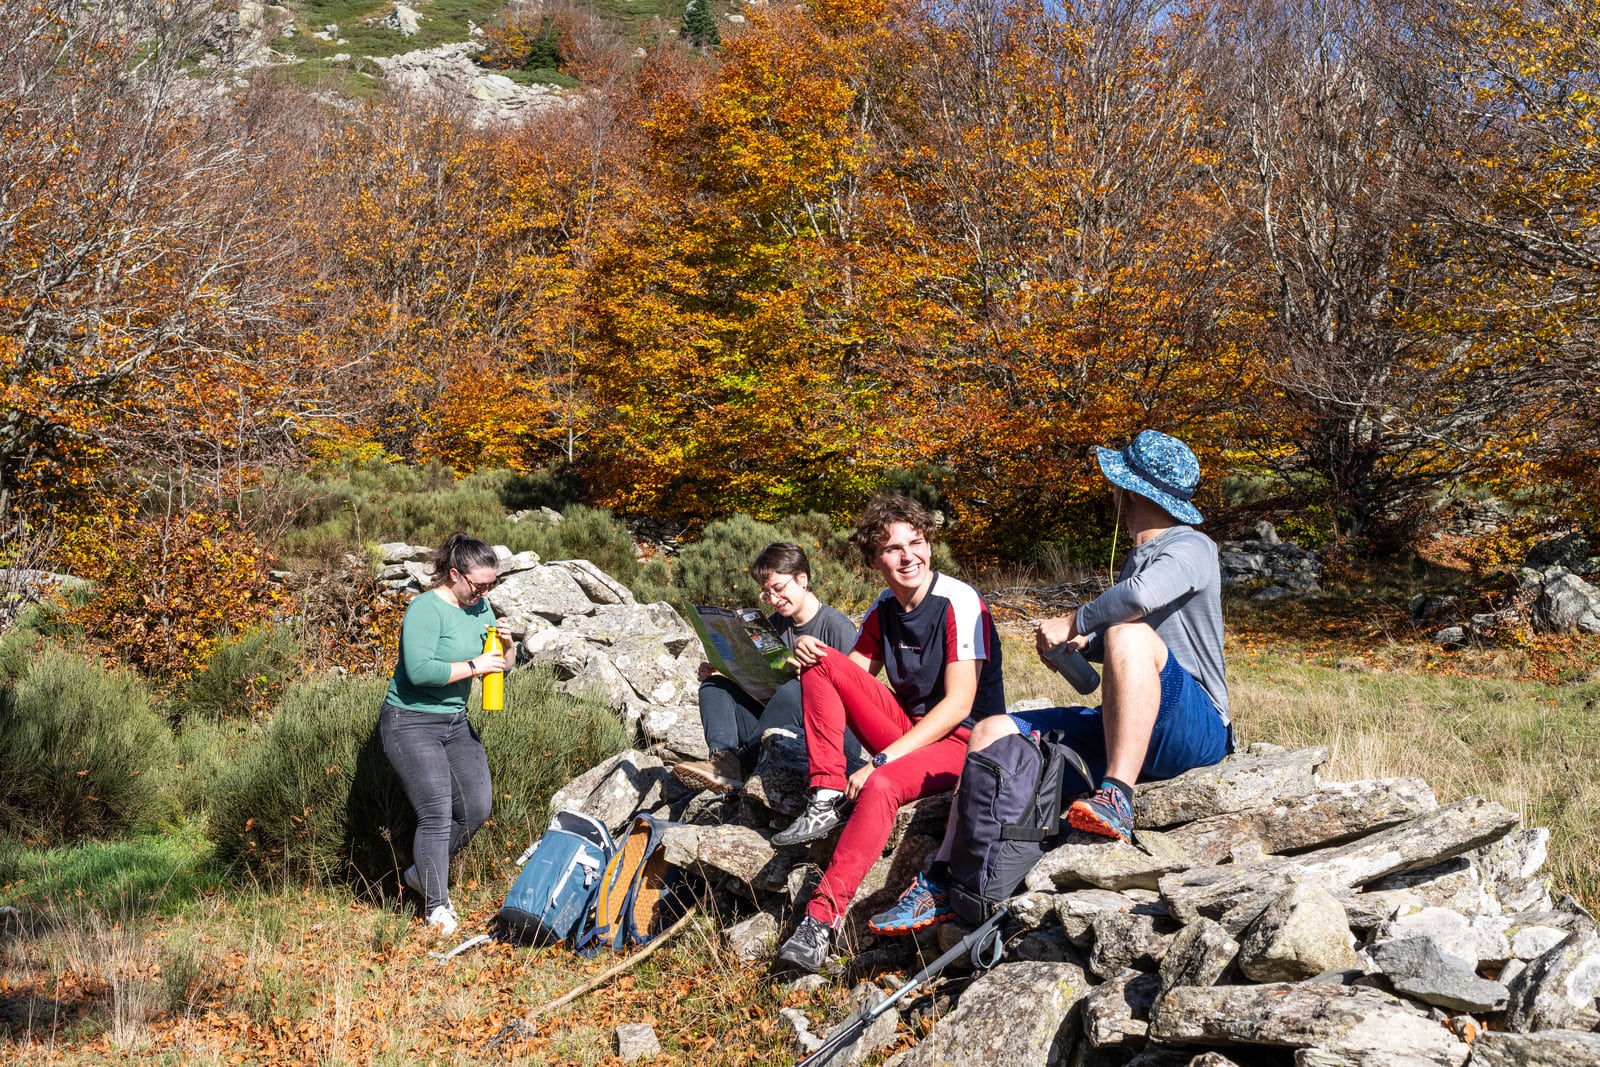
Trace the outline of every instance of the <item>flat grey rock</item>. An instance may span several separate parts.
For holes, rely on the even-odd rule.
[[[1478,977],[1472,962],[1441,952],[1432,940],[1420,937],[1376,942],[1366,952],[1390,981],[1396,992],[1431,1005],[1455,1011],[1482,1013],[1502,1010],[1506,1005],[1508,993],[1503,984]]]
[[[1151,1011],[1149,1038],[1162,1043],[1240,1044],[1295,1048],[1315,1047],[1351,1056],[1403,1052],[1435,1067],[1462,1067],[1470,1048],[1426,1014],[1381,991],[1364,987],[1311,983],[1276,983],[1250,986],[1181,987],[1171,990]]]
[[[1600,1067],[1600,1034],[1589,1031],[1556,1029],[1527,1034],[1487,1031],[1479,1035],[1473,1046],[1472,1067]]]
[[[904,1067],[1045,1067],[1065,1062],[1066,1019],[1073,1008],[1088,992],[1091,984],[1081,969],[1069,963],[1003,963],[974,982],[962,995],[954,1011],[940,1020],[930,1033],[899,1063]]]
[[[1318,789],[1314,771],[1328,759],[1327,747],[1319,747],[1229,756],[1217,764],[1188,771],[1172,779],[1140,785],[1135,800],[1135,828],[1157,829],[1208,818],[1310,793]]]

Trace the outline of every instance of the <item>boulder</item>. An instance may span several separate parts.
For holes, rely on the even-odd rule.
[[[635,750],[627,750],[612,757],[574,779],[556,791],[550,801],[550,811],[569,810],[590,815],[605,823],[614,834],[630,823],[635,813],[650,808],[648,798],[664,789],[670,775],[659,757]]]
[[[763,735],[755,769],[745,782],[743,794],[762,804],[773,812],[793,818],[803,813],[809,794],[809,769],[803,736],[788,731],[770,730]]]
[[[498,617],[524,620],[537,616],[553,622],[560,622],[568,617],[594,614],[597,606],[587,595],[568,569],[544,565],[506,575],[487,596]]]
[[[1342,906],[1326,889],[1314,883],[1296,883],[1265,908],[1240,938],[1238,960],[1240,972],[1257,982],[1299,981],[1326,971],[1357,966],[1353,938]]]
[[[549,565],[567,571],[592,603],[599,605],[614,605],[633,606],[638,603],[630,590],[588,559],[550,561]],[[538,563],[538,557],[530,553],[524,553],[533,557],[533,563]],[[502,567],[502,573],[506,573],[506,568]]]
[[[1094,988],[1083,1000],[1083,1028],[1086,1039],[1095,1047],[1143,1047],[1147,1038],[1149,1014],[1159,989],[1160,979],[1154,974],[1128,972]]]
[[[1560,1028],[1593,1030],[1600,1021],[1596,1008],[1596,996],[1600,991],[1600,935],[1587,932],[1573,934],[1532,961],[1508,983],[1509,998],[1504,1017],[1505,1028],[1519,1033]]]
[[[1506,910],[1519,912],[1549,906],[1550,900],[1547,882],[1540,874],[1548,857],[1549,829],[1540,827],[1519,829],[1478,850],[1473,856],[1491,892]]]
[[[1159,968],[1160,994],[1164,995],[1179,986],[1210,986],[1217,983],[1236,959],[1240,946],[1221,926],[1212,920],[1201,918],[1185,926],[1169,943]]]
[[[1089,960],[1089,971],[1103,979],[1115,978],[1128,968],[1154,972],[1158,968],[1180,926],[1158,906],[1147,905],[1124,911],[1101,911],[1092,920],[1093,945]]]
[[[661,1046],[652,1026],[645,1023],[630,1023],[617,1026],[615,1032],[618,1054],[623,1063],[632,1063],[645,1058],[657,1056],[661,1053]]]
[[[1600,633],[1600,590],[1590,583],[1559,568],[1553,568],[1542,575],[1540,591],[1533,607],[1532,620],[1535,630],[1551,633],[1575,632],[1586,634]]]
[[[1455,1011],[1474,1012],[1500,1011],[1507,1003],[1507,988],[1500,983],[1477,977],[1473,962],[1441,952],[1432,940],[1420,937],[1376,942],[1366,952],[1388,979],[1396,992],[1428,1004]]]
[[[1218,920],[1232,932],[1241,931],[1273,900],[1295,881],[1317,881],[1331,891],[1352,889],[1398,872],[1434,864],[1496,840],[1517,825],[1517,817],[1497,804],[1473,796],[1350,843],[1286,858],[1276,858],[1260,867],[1238,870],[1229,865],[1195,868],[1161,878],[1161,893],[1175,917],[1187,922],[1204,915]]]
[[[1314,773],[1328,758],[1328,749],[1322,746],[1293,750],[1274,749],[1269,746],[1254,746],[1244,754],[1231,755],[1217,764],[1188,771],[1172,779],[1140,785],[1135,802],[1135,822],[1137,829],[1158,829],[1256,807],[1311,793],[1318,788]]]
[[[1472,1067],[1595,1067],[1600,1064],[1600,1034],[1588,1031],[1558,1029],[1529,1034],[1488,1031],[1479,1035],[1473,1046]]]
[[[1286,798],[1272,796],[1259,806],[1192,821],[1171,830],[1169,836],[1195,864],[1217,864],[1227,861],[1248,844],[1266,853],[1280,853],[1335,844],[1404,821],[1438,807],[1433,793],[1421,778],[1392,779],[1328,784],[1302,796]]]
[[[1161,876],[1186,869],[1190,865],[1182,856],[1153,855],[1128,843],[1074,830],[1063,836],[1064,843],[1047,852],[1024,879],[1028,890],[1066,889],[1087,886],[1113,890],[1157,887]],[[1141,840],[1148,844],[1147,835],[1141,835]]]
[[[975,981],[962,995],[956,1007],[900,1063],[901,1067],[968,1067],[974,1063],[992,1067],[1044,1067],[1065,1062],[1069,1013],[1091,988],[1082,970],[1070,963],[1026,962],[1000,965]]]
[[[1510,955],[1509,944],[1503,932],[1508,923],[1502,917],[1483,915],[1470,916],[1449,908],[1439,907],[1426,907],[1418,911],[1397,913],[1395,917],[1378,927],[1374,934],[1374,941],[1425,938],[1434,944],[1441,954],[1468,961],[1473,970],[1481,964],[1502,964]]]
[[[881,1049],[893,1043],[899,1020],[897,1009],[891,1007],[875,1018],[855,1041],[838,1050],[827,1058],[816,1061],[815,1067],[854,1067]],[[851,991],[850,1000],[855,1005],[851,1013],[827,1034],[829,1038],[857,1020],[864,1017],[888,996],[885,992],[869,982],[861,982]]]
[[[771,957],[777,945],[781,927],[780,919],[770,911],[762,911],[722,929],[722,946],[736,959],[743,963],[751,963]]]
[[[1053,895],[1055,917],[1076,946],[1087,949],[1093,944],[1093,921],[1102,912],[1127,911],[1148,902],[1131,894],[1091,888]]]

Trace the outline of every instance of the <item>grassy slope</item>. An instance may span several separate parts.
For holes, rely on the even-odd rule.
[[[558,950],[520,951],[497,947],[436,969],[425,954],[433,947],[408,912],[357,903],[341,890],[211,889],[197,834],[148,839],[120,846],[87,845],[44,856],[14,851],[0,856],[0,886],[28,915],[29,936],[0,940],[0,1057],[86,1065],[118,1056],[149,1063],[294,1062],[615,1064],[611,1032],[619,1022],[653,1022],[667,1061],[726,1065],[784,1061],[789,1046],[775,1013],[782,1006],[800,1006],[815,1020],[840,1014],[843,991],[783,992],[764,979],[764,971],[720,956],[714,927],[705,922],[637,970],[496,1053],[486,1047],[503,1026],[605,966]],[[1278,640],[1265,652],[1247,635],[1235,640],[1230,664],[1236,716],[1245,739],[1331,746],[1330,779],[1421,774],[1444,800],[1480,792],[1553,829],[1551,872],[1556,883],[1595,905],[1600,887],[1592,829],[1600,812],[1600,790],[1588,772],[1600,755],[1600,732],[1592,722],[1600,677],[1592,673],[1563,683],[1447,675],[1436,670],[1373,669],[1356,660]],[[1012,697],[1062,694],[1062,687],[1034,660],[1024,642],[1007,639],[1008,691]],[[457,890],[469,929],[496,908],[505,887],[477,884]]]
[[[393,11],[393,0],[302,0],[295,9],[296,36],[275,39],[274,47],[303,61],[288,70],[301,85],[360,98],[381,95],[384,86],[370,57],[384,57],[470,39],[470,26],[489,27],[505,7],[503,0],[412,0],[421,18],[418,35],[408,37],[379,23]],[[685,0],[594,0],[593,10],[620,35],[645,44],[667,31],[676,29],[682,17]],[[502,72],[518,81],[570,85],[571,79],[555,72]],[[330,42],[311,35],[329,25],[337,25],[339,34]]]

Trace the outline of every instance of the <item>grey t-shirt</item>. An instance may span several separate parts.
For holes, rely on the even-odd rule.
[[[805,624],[797,625],[790,619],[775,612],[769,617],[769,621],[785,645],[792,650],[798,636],[810,636],[837,650],[848,653],[854,648],[858,634],[857,628],[848,617],[830,605],[822,604],[816,614]]]
[[[1223,623],[1220,602],[1221,581],[1217,546],[1209,537],[1187,525],[1176,525],[1127,553],[1114,585],[1078,611],[1078,631],[1097,635],[1089,647],[1090,658],[1098,658],[1101,642],[1098,635],[1108,626],[1142,619],[1153,628],[1179,663],[1196,679],[1214,701],[1225,723],[1229,721],[1228,694],[1224,676]]]

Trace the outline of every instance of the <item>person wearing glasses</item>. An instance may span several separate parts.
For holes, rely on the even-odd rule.
[[[770,728],[799,729],[802,721],[801,684],[798,677],[782,684],[765,706],[707,663],[700,664],[699,709],[710,758],[681,762],[673,767],[676,778],[690,788],[728,793],[742,788],[746,772],[753,768],[763,733]],[[846,650],[855,646],[857,628],[843,613],[821,601],[812,588],[808,556],[800,546],[789,541],[769,544],[750,565],[747,572],[762,587],[761,598],[774,609],[769,621],[783,643],[793,651],[798,639],[809,638],[833,649]]]
[[[486,753],[465,712],[473,678],[508,668],[515,655],[482,652],[487,627],[496,626],[503,648],[515,649],[510,628],[497,621],[486,595],[498,581],[498,559],[492,546],[453,532],[434,553],[432,586],[412,600],[402,619],[398,661],[380,713],[379,728],[383,749],[417,815],[412,851],[413,863],[403,874],[404,882],[424,898],[426,925],[447,937],[454,933],[458,920],[448,894],[449,859],[465,847],[490,813],[492,793]]]

